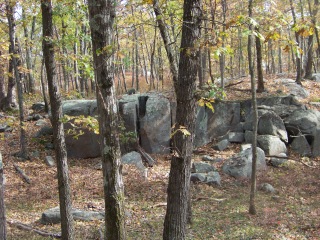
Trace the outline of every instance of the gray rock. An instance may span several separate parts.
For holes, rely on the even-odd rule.
[[[31,108],[34,112],[40,112],[45,110],[45,104],[42,102],[36,102],[38,103],[34,103]]]
[[[286,118],[285,118],[284,122],[289,135],[297,136],[300,134],[313,135],[314,132],[319,125],[320,119],[320,114],[318,111],[314,110],[295,110],[291,115]]]
[[[270,164],[275,167],[280,167],[288,161],[288,160],[284,158],[280,158],[272,157],[270,160]]]
[[[230,142],[226,139],[219,141],[215,146],[214,144],[213,149],[220,151],[222,151],[226,149],[230,144]]]
[[[308,142],[305,136],[304,135],[300,135],[298,136],[293,138],[293,140],[291,144],[291,149],[296,152],[302,155],[303,156],[311,156],[312,152],[311,151],[311,147]]]
[[[7,130],[9,126],[6,124],[0,124],[0,133],[7,131]]]
[[[54,144],[52,142],[48,142],[46,143],[45,144],[45,148],[48,149],[54,149]]]
[[[247,149],[252,148],[252,144],[242,144],[240,148],[240,150],[241,152]]]
[[[210,185],[216,185],[221,186],[221,178],[219,173],[215,171],[212,171],[207,173],[205,183],[209,184]]]
[[[250,178],[252,173],[252,149],[250,148],[241,152],[237,155],[225,161],[223,166],[222,169],[223,172],[231,176],[238,178]],[[258,148],[257,149],[257,171],[261,171],[266,170],[266,166],[265,155],[262,149]]]
[[[137,130],[138,122],[138,96],[136,95],[124,95],[119,101],[119,111],[125,130],[123,130],[127,133],[131,133],[130,135],[136,136],[136,138],[134,137],[128,137],[131,139],[126,139],[126,141],[122,140],[120,145],[121,147],[121,152],[123,153],[127,153],[136,149],[136,140],[138,133],[138,128]],[[122,134],[124,134],[123,131]]]
[[[35,114],[34,113],[33,118],[32,120],[36,121],[43,118],[40,114]]]
[[[206,110],[208,115],[208,135],[210,140],[224,135],[229,131],[232,131],[239,125],[240,121],[240,103],[238,102],[226,102],[220,101],[222,102],[218,102],[213,105],[214,109],[214,112],[207,108]]]
[[[204,155],[202,158],[202,161],[206,161],[213,162],[214,160],[214,158],[208,155]]]
[[[278,136],[282,141],[287,142],[288,142],[288,138],[286,129],[282,119],[272,111],[268,111],[259,118],[258,127],[258,134],[261,135],[271,135]]]
[[[244,134],[245,142],[248,143],[252,143],[253,139],[253,132],[248,130],[246,130]]]
[[[45,136],[49,136],[53,135],[53,130],[51,126],[47,125],[45,126],[44,126],[36,133],[34,137],[39,138]]]
[[[55,166],[55,161],[53,157],[51,156],[46,156],[45,158],[45,162],[47,165],[47,166],[51,167]]]
[[[210,164],[201,162],[194,162],[192,165],[192,167],[191,172],[194,173],[207,173],[212,171],[216,171],[216,168]]]
[[[210,142],[210,139],[208,135],[208,114],[205,107],[198,107],[197,112],[196,123],[195,128],[194,147],[197,147],[205,145]]]
[[[296,110],[306,109],[306,107],[297,100],[298,99],[291,95],[287,95],[289,96],[277,96],[262,98],[258,98],[257,100],[257,104],[259,108],[260,109],[264,108],[264,109],[273,111],[279,116],[283,119],[288,116],[293,112]],[[246,116],[251,114],[252,105],[251,100],[246,100],[241,102],[241,111],[242,121],[243,121],[249,117]]]
[[[48,124],[47,123],[45,120],[41,119],[40,119],[34,124],[37,126],[41,126],[42,127]]]
[[[320,127],[318,126],[314,131],[313,135],[312,148],[312,154],[315,158],[316,157],[320,156]]]
[[[265,154],[271,156],[277,156],[282,153],[286,153],[287,151],[286,145],[281,141],[279,137],[274,136],[270,135],[258,135],[257,139],[257,143],[260,148],[264,150]]]
[[[75,209],[72,209],[71,213],[72,213],[74,220],[89,221],[99,220],[103,220],[104,218],[104,213],[102,212],[87,211]],[[41,222],[43,224],[56,224],[61,222],[60,211],[60,207],[56,207],[54,208],[49,209],[42,213]]]
[[[40,156],[40,152],[36,150],[32,152],[31,153],[31,157],[34,158],[39,158]]]
[[[151,95],[139,96],[139,113],[140,131],[139,133],[141,145],[147,153],[169,153],[170,151],[171,118],[170,103],[168,99],[163,96],[159,94],[149,94]]]
[[[67,148],[67,153],[68,157],[75,158],[80,158],[84,159],[89,158],[93,158],[101,156],[100,144],[99,143],[100,139],[99,135],[88,129],[80,126],[76,130],[69,122],[64,124],[65,132],[65,140]],[[77,131],[78,133],[82,130],[83,134],[76,137],[72,134],[68,134],[68,131],[73,129]],[[73,120],[71,120],[72,123],[76,125]]]
[[[294,81],[296,80],[288,79],[276,79],[275,82],[279,82],[280,83],[287,88],[291,95],[292,95],[298,98],[299,99],[303,99],[307,98],[310,94],[310,93],[298,84]]]
[[[244,142],[245,138],[244,137],[244,133],[242,132],[229,132],[228,135],[228,139],[230,143],[240,143]]]
[[[205,182],[206,180],[206,174],[204,173],[191,173],[190,181],[193,182],[197,183],[198,182]]]
[[[317,82],[320,82],[320,73],[315,73],[313,74],[312,75],[311,81],[312,80],[313,80]]]
[[[123,164],[127,164],[136,166],[139,170],[145,170],[146,167],[143,165],[143,161],[141,156],[140,153],[133,151],[131,152],[126,154],[122,156],[122,162]]]
[[[62,103],[62,107],[63,115],[76,116],[84,115],[85,116],[93,116],[97,115],[97,104],[96,100],[67,100]]]
[[[268,183],[263,183],[259,186],[259,190],[263,191],[267,193],[275,193],[276,191],[273,186]]]

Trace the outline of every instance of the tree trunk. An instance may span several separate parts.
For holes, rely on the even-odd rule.
[[[5,185],[4,179],[3,168],[3,164],[1,152],[0,153],[0,238],[1,240],[5,240],[7,239],[6,236],[7,231],[6,230],[6,219],[5,211],[4,192],[4,183]]]
[[[112,62],[112,58],[115,48],[108,52],[104,51],[97,56],[97,50],[102,49],[106,46],[114,46],[114,31],[113,27],[115,18],[115,2],[111,0],[88,0],[89,10],[89,19],[91,30],[91,34],[94,64],[95,68],[95,74],[97,98],[99,115],[99,124],[102,160],[105,206],[105,239],[112,240],[126,240],[124,205],[124,190],[122,178],[121,156],[119,140],[119,131],[118,126],[119,120],[116,97],[114,87],[114,71]]]
[[[253,57],[252,50],[252,45],[253,45],[252,41],[253,37],[251,33],[248,37],[248,54],[249,68],[251,83],[252,100],[253,114],[253,130],[252,151],[252,170],[251,183],[250,200],[249,213],[254,215],[255,213],[256,215],[255,199],[256,189],[256,172],[257,150],[257,131],[258,115],[257,108],[256,95],[256,91],[254,73]],[[249,17],[252,18],[252,8],[253,8],[252,4],[253,0],[249,0]],[[249,27],[250,31],[252,31],[254,26],[250,25]]]
[[[169,177],[167,207],[164,225],[163,236],[163,240],[182,239],[186,239],[186,226],[190,212],[190,189],[191,159],[192,155],[195,120],[196,100],[194,96],[194,92],[196,88],[196,79],[198,67],[199,55],[199,50],[196,44],[200,36],[200,30],[202,15],[202,7],[201,0],[184,0],[184,8],[182,32],[180,52],[179,70],[178,81],[174,82],[174,86],[176,94],[177,105],[176,124],[176,129],[183,126],[190,132],[191,136],[186,136],[182,133],[178,131],[173,137],[173,148],[175,153],[172,158],[171,163],[171,168]]]
[[[61,121],[62,115],[62,105],[59,90],[56,79],[56,69],[53,36],[52,8],[52,4],[51,0],[41,0],[42,19],[43,31],[43,51],[45,62],[48,83],[52,117],[51,116],[51,121],[53,129],[53,136],[55,147],[55,152],[57,164],[58,182],[59,197],[61,221],[61,225],[62,239],[69,240],[74,239],[74,224],[73,217],[71,212],[72,208],[71,195],[68,172],[67,156],[64,133],[64,127]]]
[[[47,96],[46,86],[45,85],[43,77],[44,79],[44,59],[43,59],[41,64],[40,79],[42,91],[43,98],[45,105],[45,112],[49,113],[49,106]]]
[[[257,69],[258,81],[258,85],[257,92],[261,92],[260,93],[265,91],[263,76],[262,61],[262,52],[261,41],[259,37],[257,35],[255,38],[256,45],[257,63]],[[258,29],[255,30],[258,31]]]
[[[25,24],[23,25],[24,29],[25,44],[26,58],[26,64],[28,71],[28,82],[27,80],[28,92],[30,92],[32,94],[36,93],[35,92],[35,83],[33,73],[32,71],[33,69],[31,55],[31,49],[30,45],[32,44],[31,41],[31,39],[29,39],[29,35],[27,25]],[[23,8],[22,15],[25,21],[25,12]]]
[[[297,70],[296,79],[296,83],[300,85],[302,85],[302,81],[301,83],[302,77],[302,62],[301,64],[302,57],[300,53],[300,57],[297,53],[296,56],[296,72]],[[294,26],[295,25],[297,24],[296,17],[293,5],[293,0],[290,0],[290,6],[293,19]],[[295,36],[297,44],[298,49],[299,48],[301,47],[300,38],[300,37],[297,31],[295,31]],[[298,51],[299,51],[299,49],[295,50]]]
[[[159,5],[159,1],[157,0],[153,0],[153,8],[156,16],[156,20],[159,28],[162,39],[163,39],[164,45],[167,55],[169,61],[170,71],[172,75],[174,83],[178,81],[178,63],[176,59],[174,48],[171,43],[170,40],[169,34],[167,30],[166,24],[164,21],[162,12]]]

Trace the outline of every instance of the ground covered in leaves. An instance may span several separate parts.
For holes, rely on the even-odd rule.
[[[319,239],[320,233],[320,158],[302,158],[290,152],[288,164],[280,168],[268,167],[267,171],[258,175],[257,183],[269,183],[277,189],[276,194],[269,194],[258,191],[256,202],[258,214],[254,216],[248,214],[249,197],[250,181],[231,178],[221,172],[222,182],[222,187],[215,187],[202,184],[193,184],[191,188],[192,194],[193,222],[188,228],[188,239]],[[39,220],[42,212],[49,208],[58,206],[57,175],[56,167],[50,168],[44,162],[45,155],[55,156],[52,150],[45,149],[44,143],[51,139],[34,139],[33,135],[40,128],[35,126],[35,122],[27,122],[26,127],[28,134],[28,144],[31,157],[30,161],[22,161],[12,155],[19,150],[19,131],[18,124],[13,124],[13,132],[2,134],[0,148],[3,158],[6,179],[5,194],[6,213],[8,222],[20,222],[28,225],[35,229],[55,233],[60,231],[60,225],[42,225]],[[158,161],[155,166],[149,169],[147,178],[143,177],[139,171],[131,167],[125,166],[124,173],[127,239],[162,239],[162,233],[166,204],[166,191],[170,165],[170,156],[152,155]],[[98,211],[104,209],[102,181],[102,171],[95,169],[100,159],[68,159],[74,208]],[[103,221],[84,222],[76,221],[76,239],[99,239],[103,228]],[[234,82],[242,82],[227,89],[227,99],[250,98],[249,80],[245,78]],[[239,151],[239,145],[232,145],[228,150],[221,152],[215,151],[209,145],[198,150],[194,160],[198,162],[203,154],[226,159]],[[21,230],[13,224],[8,224],[8,239],[50,239],[39,235],[31,231]],[[319,83],[309,82],[303,82],[306,89],[311,92],[310,98],[305,101],[306,105],[309,101],[317,101],[319,94]],[[269,92],[258,95],[275,94],[277,89],[273,84],[274,76],[269,76],[265,82]],[[18,165],[30,179],[30,184],[26,183],[15,170],[13,163]],[[0,121],[14,117],[18,121],[17,113],[3,114],[7,116]],[[35,152],[39,152],[40,156],[31,156]]]

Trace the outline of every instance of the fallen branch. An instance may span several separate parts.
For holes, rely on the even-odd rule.
[[[266,157],[271,158],[271,157],[283,159],[291,160],[302,164],[310,168],[317,169],[317,167],[311,166],[298,159],[281,156],[266,155]]]
[[[226,86],[225,87],[225,88],[229,88],[229,87],[237,85],[242,83],[243,81],[243,80],[236,83],[233,83],[229,84]]]
[[[144,151],[142,147],[138,144],[137,146],[137,150],[147,162],[149,166],[149,167],[153,167],[154,163],[155,163],[155,161],[149,154]]]
[[[15,226],[20,229],[34,232],[42,236],[47,237],[55,238],[60,239],[61,237],[61,233],[52,233],[48,232],[33,228],[32,226],[27,225],[20,222],[14,221],[7,221],[8,224],[11,225]]]
[[[24,172],[17,164],[13,163],[13,165],[18,173],[19,173],[22,178],[25,182],[29,184],[31,183],[30,179]]]

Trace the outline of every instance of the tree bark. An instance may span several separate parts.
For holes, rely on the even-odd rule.
[[[74,239],[74,223],[71,211],[72,209],[71,194],[69,182],[67,159],[67,155],[65,142],[63,122],[61,122],[62,114],[62,106],[60,94],[56,79],[56,71],[55,56],[53,40],[52,1],[50,0],[41,0],[42,19],[43,31],[43,51],[45,62],[51,107],[51,112],[52,114],[51,121],[53,129],[53,135],[55,147],[55,152],[57,164],[58,182],[59,197],[61,221],[61,225],[62,239],[69,240]]]
[[[163,19],[163,15],[159,5],[159,1],[157,0],[153,0],[153,7],[156,17],[156,21],[157,21],[161,36],[163,40],[165,48],[169,62],[170,67],[170,71],[172,75],[174,83],[178,81],[178,63],[175,56],[175,51],[170,41],[170,37],[165,23]]]
[[[262,60],[262,52],[261,41],[259,37],[257,35],[255,38],[256,45],[257,63],[257,67],[258,83],[257,92],[261,92],[260,93],[265,91],[264,83],[263,78]],[[258,31],[258,29],[255,30]]]
[[[297,53],[296,56],[296,72],[297,70],[296,79],[296,83],[300,85],[302,85],[302,81],[301,83],[302,77],[302,57],[300,53],[300,57]],[[295,12],[293,5],[293,0],[290,0],[290,6],[293,19],[294,26],[295,25],[297,24]],[[295,31],[295,38],[297,43],[297,47],[300,48],[300,37],[297,31]],[[299,49],[295,50],[298,51],[299,51]]]
[[[5,212],[4,193],[4,180],[3,167],[2,156],[0,151],[0,239],[2,240],[6,240],[7,231],[6,228],[6,216]]]
[[[198,67],[199,55],[199,50],[196,43],[200,37],[200,30],[202,15],[202,5],[201,0],[184,0],[184,6],[183,21],[180,53],[179,70],[178,79],[174,82],[174,86],[176,94],[177,106],[176,123],[175,125],[177,130],[181,125],[189,131],[191,135],[187,136],[178,131],[173,137],[173,142],[174,154],[171,161],[171,167],[167,192],[168,194],[167,203],[167,207],[164,225],[163,236],[163,240],[178,240],[186,238],[186,227],[190,211],[189,205],[190,197],[190,173],[195,121],[196,100],[194,94],[196,87],[196,79]]]
[[[257,150],[257,132],[258,114],[257,109],[256,94],[256,90],[254,72],[253,56],[252,51],[252,47],[253,43],[252,38],[253,40],[252,34],[249,34],[248,39],[248,54],[249,68],[251,83],[252,98],[253,126],[253,130],[252,151],[252,166],[251,185],[250,196],[249,213],[254,215],[255,213],[256,215],[255,199],[256,187],[256,172]],[[252,18],[252,16],[253,0],[249,0],[249,17]],[[252,31],[254,26],[250,25],[249,27],[250,31]]]
[[[121,154],[120,149],[118,124],[119,120],[117,105],[114,86],[114,71],[112,61],[112,56],[115,50],[114,45],[114,31],[113,26],[116,15],[115,10],[115,6],[116,2],[112,0],[88,0],[89,10],[89,18],[93,51],[97,97],[99,116],[99,124],[102,159],[103,176],[105,204],[105,239],[112,240],[126,240],[124,205],[124,190],[122,178]],[[98,56],[97,51],[102,49],[110,45],[110,51],[102,51]]]

